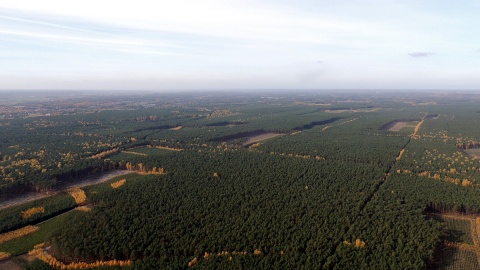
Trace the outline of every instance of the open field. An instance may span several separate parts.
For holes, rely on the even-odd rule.
[[[264,133],[266,134],[262,134],[250,137],[248,139],[243,145],[246,146],[255,143],[272,138],[273,138],[284,135],[285,134],[271,133]]]
[[[469,156],[473,158],[480,159],[480,149],[475,149],[471,148],[473,149],[467,149],[463,151]]]
[[[436,256],[439,261],[438,264],[438,269],[477,269],[480,264],[480,248],[477,227],[477,219],[474,217],[468,217],[459,215],[446,214],[442,215],[432,215],[432,217],[440,222],[444,225],[444,243]]]
[[[401,130],[403,128],[407,126],[408,122],[396,122],[393,126],[388,129],[389,131],[393,131],[397,132]]]
[[[437,256],[442,259],[437,263],[438,267],[434,269],[443,270],[461,270],[480,269],[480,265],[477,258],[477,254],[475,252],[471,251],[454,248],[447,247]]]
[[[379,110],[379,108],[366,108],[364,109],[329,109],[325,110],[325,112],[330,113],[347,113],[345,112],[354,113],[358,113],[360,112],[365,113],[370,112],[374,112]]]
[[[435,215],[434,217],[440,222],[444,223],[445,229],[445,233],[446,235],[445,240],[455,243],[463,243],[471,245],[475,245],[473,237],[475,233],[474,228],[475,222],[475,218],[459,216],[451,215]]]
[[[33,248],[34,245],[41,243],[45,241],[46,237],[59,228],[60,224],[62,224],[66,221],[80,215],[84,215],[82,211],[73,210],[71,211],[53,218],[46,221],[37,225],[40,229],[19,238],[14,239],[4,243],[0,243],[0,251],[7,252],[14,256],[26,253]]]

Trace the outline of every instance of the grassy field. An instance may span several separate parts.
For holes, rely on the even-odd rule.
[[[33,248],[34,245],[44,242],[47,237],[59,227],[59,225],[67,220],[72,218],[78,215],[85,215],[85,213],[80,211],[74,210],[58,216],[48,220],[38,225],[40,228],[40,230],[22,237],[0,244],[0,251],[7,252],[14,256],[26,253]]]

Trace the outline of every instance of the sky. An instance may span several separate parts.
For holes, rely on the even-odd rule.
[[[412,0],[393,1],[379,0],[184,0],[135,1],[111,0],[0,0],[0,89],[149,90],[192,90],[267,89],[425,89],[480,90],[480,1]]]

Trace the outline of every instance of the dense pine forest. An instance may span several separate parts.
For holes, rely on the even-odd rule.
[[[479,148],[480,96],[474,94],[394,93],[238,93],[226,95],[215,93],[154,94],[91,97],[87,95],[68,100],[51,98],[38,102],[5,104],[0,114],[0,261],[28,252],[37,259],[25,267],[31,269],[89,268],[166,269],[449,269],[461,265],[478,265],[480,245],[480,152]],[[9,239],[11,233],[42,225],[38,225],[82,209],[70,218],[64,218],[40,237]],[[82,180],[119,171],[119,176],[103,182],[71,188]],[[14,249],[8,241],[24,241],[25,249]],[[42,195],[41,199],[11,203],[33,195]],[[450,226],[466,230],[464,234],[454,234]],[[462,224],[451,221],[461,219]]]

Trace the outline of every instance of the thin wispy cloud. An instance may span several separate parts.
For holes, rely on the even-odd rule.
[[[76,23],[73,19],[63,24],[56,23],[56,20],[49,21],[48,17],[42,20],[34,19],[27,19],[20,17],[0,16],[0,21],[8,22],[4,26],[0,31],[0,38],[4,40],[8,40],[12,43],[28,45],[39,45],[38,50],[42,47],[70,48],[73,50],[90,50],[112,52],[135,54],[162,55],[170,55],[177,54],[179,46],[158,39],[145,36],[140,37],[118,33],[122,31],[132,31],[129,29],[117,29],[109,31],[107,26],[97,24],[97,30],[90,30],[91,26],[81,28],[86,23],[80,22],[76,22],[77,26],[69,26]]]
[[[429,52],[414,52],[407,54],[413,58],[423,58],[428,57],[434,55],[435,55],[435,53]]]

